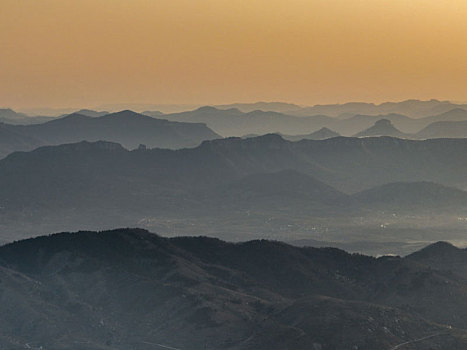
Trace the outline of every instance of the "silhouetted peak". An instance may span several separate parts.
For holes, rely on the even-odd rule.
[[[424,248],[410,255],[411,258],[420,259],[434,258],[447,257],[452,257],[456,254],[463,251],[450,243],[445,241],[440,241],[435,243],[431,244]]]
[[[123,110],[121,111],[109,114],[108,114],[104,117],[115,117],[113,118],[120,117],[146,117],[141,114],[138,113],[131,110]]]
[[[318,139],[323,138],[327,138],[336,137],[340,136],[340,134],[326,127],[323,127],[310,135],[310,136],[318,138]]]
[[[201,107],[196,110],[197,112],[201,112],[206,113],[220,111],[216,108],[211,106],[203,106]]]
[[[389,119],[383,118],[384,119],[377,120],[373,126],[355,135],[356,137],[377,136],[391,136],[395,137],[404,136],[404,135],[401,131],[394,127],[392,123]]]
[[[376,121],[374,125],[375,126],[384,127],[382,126],[392,127],[393,125],[391,121],[387,119],[381,119],[377,121]]]

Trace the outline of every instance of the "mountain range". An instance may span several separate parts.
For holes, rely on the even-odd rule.
[[[192,111],[170,114],[164,114],[163,118],[174,121],[204,123],[216,132],[225,137],[231,136],[258,135],[273,133],[296,136],[314,133],[323,127],[345,136],[351,136],[371,127],[379,120],[388,120],[404,134],[409,134],[414,138],[418,138],[417,133],[431,124],[440,121],[444,122],[467,121],[467,111],[460,108],[455,108],[439,114],[423,117],[416,119],[400,114],[393,113],[372,115],[352,114],[339,118],[321,114],[316,114],[299,117],[280,112],[256,110],[247,112],[243,112],[236,108],[226,109],[220,109],[206,106]],[[146,111],[145,114],[157,118],[161,117],[159,112]],[[444,137],[451,137],[447,130]]]
[[[353,136],[358,137],[372,137],[385,136],[401,138],[408,138],[411,136],[408,134],[406,134],[394,127],[390,120],[386,119],[381,119],[376,121],[374,125],[369,128],[358,133]]]
[[[36,116],[32,117],[22,113],[15,112],[14,110],[7,108],[3,109],[0,109],[0,123],[4,123],[22,125],[41,123],[55,119],[53,117],[41,116]]]
[[[90,141],[97,141],[101,140],[117,142],[130,149],[135,148],[142,144],[148,147],[173,148],[195,147],[203,141],[221,137],[201,123],[184,123],[172,122],[161,119],[156,119],[130,111],[123,111],[116,113],[101,115],[106,112],[83,111],[91,116],[79,114],[72,114],[43,123],[31,125],[18,125],[0,124],[0,130],[6,137],[1,139],[0,157],[15,151],[28,151],[43,145],[54,145],[77,142],[85,140]]]
[[[409,100],[398,102],[385,102],[380,104],[357,102],[353,102],[341,104],[317,105],[311,107],[307,107],[289,112],[290,115],[305,116],[318,114],[322,114],[334,117],[339,117],[343,118],[355,115],[370,115],[401,114],[413,118],[421,118],[444,113],[456,108],[467,109],[467,105],[462,103],[455,103],[448,101],[441,101],[433,99],[428,101],[414,100]]]
[[[0,346],[5,349],[128,349],[143,350],[157,348],[201,350],[205,349],[258,350],[358,349],[363,350],[386,349],[465,349],[467,345],[467,282],[463,276],[467,266],[467,252],[443,242],[436,243],[407,257],[372,257],[350,254],[334,248],[297,248],[279,242],[260,240],[234,244],[204,237],[181,237],[169,239],[142,230],[120,229],[102,232],[63,233],[16,242],[0,248]]]
[[[333,138],[319,141],[309,140],[289,142],[274,134],[248,139],[235,138],[206,141],[196,148],[179,150],[149,149],[126,150],[118,144],[106,142],[82,143],[43,147],[31,152],[16,152],[0,161],[0,227],[5,241],[47,232],[83,229],[102,229],[118,226],[140,226],[153,228],[168,234],[187,234],[200,233],[246,240],[252,233],[280,239],[304,237],[324,240],[337,239],[374,239],[364,230],[393,222],[402,227],[406,216],[408,227],[415,228],[444,223],[446,239],[454,238],[447,228],[463,231],[462,223],[457,220],[467,215],[467,200],[465,194],[467,165],[464,154],[467,148],[467,139],[442,139],[419,141],[385,137],[373,138]],[[348,232],[354,224],[355,236],[344,236],[338,227],[345,227]],[[423,240],[430,241],[436,232],[426,230]],[[400,237],[391,231],[387,231],[386,239]]]

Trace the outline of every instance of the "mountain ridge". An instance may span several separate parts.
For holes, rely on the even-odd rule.
[[[116,229],[112,231],[63,233],[21,241],[0,247],[0,270],[3,292],[0,296],[0,344],[15,349],[24,348],[27,344],[50,349],[117,349],[130,347],[137,350],[146,350],[151,343],[175,348],[201,350],[205,348],[275,350],[290,348],[301,350],[315,348],[344,350],[355,346],[363,350],[393,347],[405,342],[439,333],[444,334],[443,339],[427,339],[427,345],[436,348],[442,345],[456,350],[465,347],[467,316],[462,307],[465,303],[464,281],[455,282],[455,275],[400,257],[371,258],[331,248],[296,248],[280,242],[258,240],[236,244],[203,237],[181,237],[168,239],[139,229]],[[13,315],[9,310],[9,304],[22,312]],[[443,298],[446,291],[450,293],[452,299]]]

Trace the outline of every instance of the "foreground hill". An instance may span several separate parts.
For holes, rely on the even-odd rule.
[[[455,212],[466,212],[467,206],[467,192],[430,182],[408,182],[404,183],[391,183],[363,191],[352,196],[352,199],[356,201],[365,207],[391,210],[399,213],[404,212],[423,211],[434,212],[448,211]]]
[[[0,248],[0,271],[2,291],[0,295],[0,346],[10,349],[37,348],[50,349],[150,349],[155,347],[198,350],[207,349],[303,350],[308,349],[393,349],[406,342],[406,349],[464,349],[467,345],[465,328],[467,324],[466,282],[457,275],[437,268],[436,264],[426,265],[412,258],[386,257],[378,259],[359,255],[351,255],[336,249],[295,248],[278,242],[257,241],[235,244],[201,237],[166,239],[142,230],[127,229],[102,232],[65,233],[18,242]],[[429,256],[436,256],[438,249],[433,249]]]
[[[123,111],[102,116],[97,115],[92,117],[79,114],[73,114],[44,123],[24,126],[2,125],[3,129],[21,137],[34,140],[33,145],[53,145],[83,141],[97,141],[102,140],[121,143],[125,147],[132,149],[137,147],[141,144],[151,147],[170,148],[176,148],[193,147],[199,145],[202,141],[220,137],[203,124],[179,123],[156,119],[129,111]],[[25,144],[23,147],[11,145],[0,149],[0,155],[4,155],[13,149],[20,151],[30,150],[36,147]]]

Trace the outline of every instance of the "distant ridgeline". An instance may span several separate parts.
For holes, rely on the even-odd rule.
[[[205,125],[200,123],[187,123],[173,122],[162,119],[157,119],[130,111],[124,111],[112,114],[92,113],[84,111],[87,115],[75,113],[43,123],[28,125],[20,125],[0,124],[0,157],[15,151],[28,151],[43,145],[55,145],[86,141],[104,141],[117,142],[129,149],[137,148],[141,143],[151,148],[156,147],[174,149],[198,146],[202,141],[215,139],[220,137]]]

